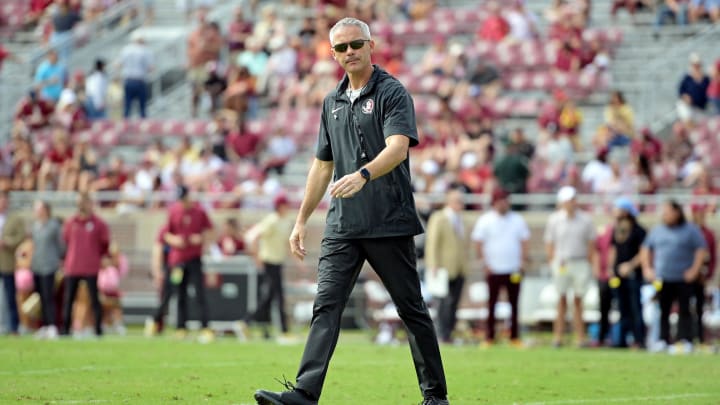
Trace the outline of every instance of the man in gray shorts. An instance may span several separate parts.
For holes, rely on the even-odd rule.
[[[596,235],[593,223],[590,216],[577,208],[576,197],[576,191],[573,187],[565,186],[560,189],[557,195],[557,200],[560,208],[549,217],[544,236],[549,263],[552,270],[554,285],[560,297],[557,308],[557,313],[553,330],[554,334],[553,345],[558,348],[561,344],[566,318],[568,290],[572,290],[574,298],[574,327],[576,334],[577,344],[581,346],[585,343],[585,335],[583,317],[583,298],[590,286],[593,276],[593,272],[597,272],[597,256],[594,243]]]

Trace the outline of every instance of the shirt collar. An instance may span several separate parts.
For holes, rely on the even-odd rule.
[[[372,92],[377,82],[381,72],[385,72],[378,66],[373,63],[373,72],[369,80],[364,87],[361,95]],[[341,99],[345,96],[347,89],[349,85],[349,78],[346,72],[343,77],[339,83],[336,88],[336,92],[335,96],[336,100]]]

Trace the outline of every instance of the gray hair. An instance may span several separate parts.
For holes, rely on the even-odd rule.
[[[336,30],[340,29],[341,27],[354,26],[360,28],[365,39],[372,40],[370,30],[368,24],[356,18],[346,17],[337,22],[331,29],[329,33],[329,39],[332,46],[333,42],[333,36]]]

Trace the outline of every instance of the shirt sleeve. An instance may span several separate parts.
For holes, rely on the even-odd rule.
[[[644,240],[642,246],[651,250],[655,248],[656,241],[655,240],[657,236],[656,237],[657,230],[653,228],[648,234]]]
[[[691,242],[693,249],[697,250],[698,249],[706,249],[707,245],[706,240],[701,230],[697,226],[693,225],[691,233]]]
[[[471,239],[474,241],[478,242],[482,242],[486,239],[485,232],[485,228],[483,218],[484,217],[480,217],[476,222],[471,233]]]
[[[520,229],[520,240],[525,241],[529,240],[531,236],[529,228],[527,224],[523,218],[519,215],[517,215],[519,225]]]
[[[415,119],[414,105],[412,98],[405,88],[398,84],[394,89],[390,90],[386,98],[383,108],[383,133],[385,138],[395,135],[406,135],[410,140],[410,148],[419,144]]]
[[[329,133],[327,129],[326,120],[325,106],[323,103],[323,109],[321,115],[320,125],[318,137],[318,141],[316,153],[316,159],[323,161],[333,161],[333,155],[330,140]]]
[[[203,231],[214,229],[213,228],[213,224],[206,211],[202,209],[201,213],[202,211]]]
[[[554,243],[555,241],[554,231],[555,225],[555,216],[551,215],[548,220],[548,222],[545,228],[544,237],[544,239],[543,237],[545,243]]]

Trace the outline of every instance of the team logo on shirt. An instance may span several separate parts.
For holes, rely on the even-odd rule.
[[[363,102],[361,111],[366,114],[370,114],[373,112],[374,106],[374,102],[372,99],[368,99]]]
[[[187,226],[190,225],[190,224],[192,221],[191,217],[188,215],[184,215],[182,221],[183,219],[183,224]]]
[[[88,232],[92,232],[94,228],[94,223],[92,222],[87,222],[85,225],[86,231]]]

